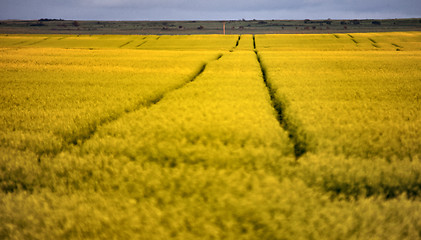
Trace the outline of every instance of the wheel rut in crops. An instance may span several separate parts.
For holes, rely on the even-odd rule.
[[[135,40],[130,40],[132,41],[129,41],[119,46],[119,48],[121,48],[129,44]]]
[[[134,111],[138,109],[143,106],[149,107],[153,105],[158,103],[167,93],[174,91],[183,87],[189,83],[192,82],[204,72],[209,62],[208,63],[204,63],[199,70],[192,78],[180,85],[172,89],[171,90],[161,94],[159,96],[145,104],[141,105],[138,106]],[[219,54],[216,59],[212,60],[215,61],[219,60],[223,55],[224,54]]]
[[[129,110],[123,111],[121,113],[98,120],[100,121],[95,125],[88,126],[89,130],[85,134],[81,135],[64,137],[64,146],[57,153],[53,153],[54,156],[65,150],[73,146],[81,145],[93,137],[100,127],[104,125],[112,122],[117,120],[122,117],[126,114],[136,111],[144,107],[148,108],[160,102],[166,94],[172,92],[185,86],[189,83],[194,81],[198,77],[205,71],[207,65],[211,62],[219,60],[224,54],[219,54],[216,58],[208,62],[203,64],[195,74],[189,79],[167,91],[160,94],[154,98],[145,103],[146,102],[141,102],[137,103],[135,107]]]
[[[139,48],[140,47],[148,41],[144,41],[144,42],[139,43],[141,44],[136,45],[136,48]]]
[[[27,44],[27,46],[32,46],[47,40],[50,38],[48,37],[46,38],[45,38],[41,40],[40,40]]]
[[[286,108],[286,103],[278,99],[275,95],[276,91],[270,82],[267,77],[267,72],[265,68],[262,63],[260,56],[256,47],[256,42],[254,34],[253,37],[253,45],[256,58],[259,63],[262,75],[263,80],[268,90],[271,100],[272,105],[275,110],[277,114],[276,118],[282,127],[288,134],[288,136],[294,147],[294,154],[296,159],[300,158],[304,154],[308,151],[308,143],[305,141],[306,137],[300,126],[295,119],[295,122],[292,116],[287,116],[285,112]]]
[[[238,47],[239,43],[241,39],[241,35],[239,35],[235,46],[234,48]]]
[[[229,51],[232,52],[238,47],[238,46],[241,39],[241,35],[239,35],[234,47]]]

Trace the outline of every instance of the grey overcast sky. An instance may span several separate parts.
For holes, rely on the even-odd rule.
[[[404,18],[421,17],[421,0],[292,0],[0,0],[0,19],[21,19],[58,18],[72,20],[204,20],[269,19],[325,19],[330,18],[334,19],[375,18]]]

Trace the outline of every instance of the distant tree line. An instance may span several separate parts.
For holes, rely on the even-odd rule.
[[[37,21],[65,21],[62,19],[52,19],[46,18],[42,18]]]
[[[340,24],[343,25],[351,24],[355,25],[359,25],[361,23],[360,20],[354,19],[356,20],[345,21],[341,21]]]
[[[305,19],[304,22],[306,24],[321,24],[321,25],[325,23],[326,24],[330,25],[332,23],[331,19],[319,21],[314,21],[309,19]]]

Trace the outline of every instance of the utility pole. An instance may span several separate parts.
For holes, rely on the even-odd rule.
[[[225,36],[225,28],[226,22],[225,21],[221,22],[223,23],[223,33]]]

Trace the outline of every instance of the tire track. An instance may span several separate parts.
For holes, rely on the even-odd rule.
[[[236,43],[235,48],[238,47],[239,43],[241,39],[241,35],[239,35]]]
[[[40,43],[49,39],[49,37],[48,37],[46,38],[45,38],[41,40],[34,42],[31,43],[25,46],[30,46]]]
[[[374,39],[370,38],[368,38],[371,42],[375,44],[376,43],[377,43]]]
[[[402,51],[403,46],[397,45],[399,44],[391,43],[392,46],[396,47],[396,51]]]
[[[229,51],[232,52],[238,47],[238,46],[241,39],[241,35],[239,35],[234,47]]]
[[[373,47],[377,48],[381,48],[380,47],[377,43],[378,42],[371,38],[368,38],[370,42],[371,42]]]
[[[146,35],[145,38],[144,36],[141,40],[143,41],[137,45],[136,44],[136,48],[138,48],[148,42],[149,41],[144,39],[147,39]]]
[[[301,126],[297,123],[298,121],[293,116],[289,116],[286,114],[286,110],[287,103],[277,98],[276,97],[276,91],[270,82],[267,77],[267,72],[262,62],[258,51],[256,48],[256,44],[255,35],[253,35],[253,43],[256,59],[259,63],[261,70],[263,80],[268,90],[271,100],[272,105],[275,110],[277,115],[276,117],[279,123],[282,127],[288,134],[289,139],[290,139],[294,146],[294,154],[297,161],[303,154],[304,154],[308,151],[307,134],[303,131]]]
[[[20,45],[24,44],[28,42],[29,41],[26,40],[22,41],[12,44],[13,46]]]
[[[136,48],[138,48],[148,42],[146,41],[145,41],[141,43],[136,46]]]
[[[376,48],[381,48],[379,45],[372,43],[372,46]]]
[[[352,40],[355,44],[357,48],[359,43],[356,39],[355,39],[353,35],[349,34],[346,34],[351,38],[351,42]]]
[[[129,41],[119,46],[119,48],[121,48],[129,44],[135,40],[130,40],[132,41]]]

